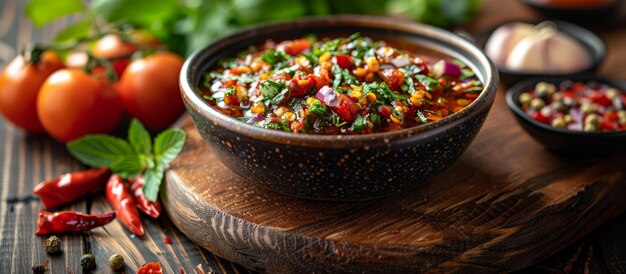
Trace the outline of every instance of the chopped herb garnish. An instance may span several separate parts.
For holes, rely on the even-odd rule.
[[[327,107],[323,105],[322,105],[321,101],[317,100],[313,102],[313,103],[310,107],[310,112],[311,112],[319,116],[325,115],[327,111]]]
[[[270,50],[266,51],[262,58],[263,61],[271,65],[275,65],[280,62],[287,60],[290,57],[284,53],[284,52],[276,50]]]
[[[367,119],[364,117],[360,115],[358,115],[352,125],[351,131],[356,132],[363,130],[367,125]]]

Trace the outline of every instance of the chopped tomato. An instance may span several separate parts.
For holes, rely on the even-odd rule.
[[[290,55],[295,56],[309,49],[311,44],[309,40],[307,39],[298,39],[285,44],[284,47],[284,52]]]
[[[291,96],[294,97],[302,97],[304,96],[315,86],[316,82],[315,77],[312,75],[309,75],[305,76],[296,76],[292,78],[288,85],[289,88],[291,92]]]
[[[404,82],[404,74],[398,69],[386,69],[379,72],[379,75],[387,85],[389,88],[395,91],[399,91],[401,86]]]
[[[339,55],[335,56],[335,62],[340,68],[345,69],[350,69],[354,67],[354,64],[351,57],[347,55]]]
[[[137,274],[162,274],[163,272],[161,266],[159,262],[148,262],[137,270]]]

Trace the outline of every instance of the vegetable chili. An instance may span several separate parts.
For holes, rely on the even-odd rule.
[[[393,47],[382,41],[375,42],[356,33],[347,38],[327,39],[304,38],[276,43],[269,41],[259,47],[251,47],[234,58],[223,60],[215,70],[207,72],[202,86],[203,98],[218,111],[256,126],[298,133],[317,134],[359,134],[398,130],[436,121],[461,110],[475,100],[484,88],[470,68],[458,61],[440,60],[433,56],[417,55]]]
[[[107,213],[90,215],[71,211],[66,211],[55,213],[39,210],[38,229],[35,234],[39,235],[56,234],[61,233],[86,231],[96,227],[102,226],[112,221],[116,216],[116,212],[109,212]]]
[[[106,186],[106,197],[110,204],[114,207],[119,219],[126,228],[132,233],[138,236],[144,236],[144,228],[132,195],[128,186],[120,176],[116,175],[112,175],[109,179]]]
[[[73,201],[105,185],[107,179],[110,173],[109,169],[103,168],[96,168],[83,171],[68,173],[56,178],[42,182],[33,189],[33,194],[39,196],[43,205],[47,209],[55,208]]]

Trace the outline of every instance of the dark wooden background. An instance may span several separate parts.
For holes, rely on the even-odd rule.
[[[48,257],[42,246],[44,237],[35,236],[37,212],[41,207],[39,200],[31,195],[31,191],[35,184],[45,179],[54,177],[66,172],[78,170],[83,167],[69,156],[62,145],[44,136],[29,136],[0,119],[0,273],[28,273],[32,265],[45,261]],[[250,271],[219,258],[197,246],[178,231],[164,215],[161,219],[148,221],[145,217],[146,235],[142,238],[132,237],[116,220],[103,228],[94,229],[89,233],[62,236],[63,252],[60,256],[51,258],[51,273],[65,273],[65,267],[69,266],[76,271],[80,268],[79,260],[83,253],[93,253],[97,259],[98,269],[95,273],[108,273],[107,258],[114,253],[122,254],[127,262],[126,273],[132,273],[141,265],[150,261],[161,261],[166,273],[178,273],[182,266],[189,274],[196,265],[201,264],[204,270],[220,273],[245,273]],[[622,214],[556,255],[520,272],[525,273],[626,273],[626,214]],[[16,54],[16,50],[31,41],[50,41],[55,33],[75,18],[69,17],[37,30],[21,15],[25,0],[0,0],[0,65],[4,64]],[[622,18],[610,25],[596,24],[588,26],[602,37],[609,47],[609,57],[601,69],[601,75],[626,79],[626,12],[622,9]],[[514,0],[484,0],[483,8],[474,21],[466,26],[466,30],[475,33],[503,21],[517,19],[538,20],[538,15]],[[93,213],[99,213],[112,210],[101,194],[96,194],[63,209]],[[166,236],[171,238],[172,244],[166,244],[164,240]]]

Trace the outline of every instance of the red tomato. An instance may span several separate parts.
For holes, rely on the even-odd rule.
[[[137,270],[137,274],[163,274],[161,266],[159,262],[149,262],[144,265]]]
[[[310,48],[310,41],[306,39],[301,39],[297,40],[294,40],[286,44],[278,46],[283,48],[284,52],[290,55],[295,56],[305,51]]]
[[[175,121],[185,110],[180,94],[179,87],[179,76],[183,61],[181,57],[173,53],[167,52],[160,52],[149,56],[135,60],[131,63],[120,79],[118,86],[123,105],[127,113],[134,117],[138,118],[146,127],[152,130],[162,130]]]
[[[41,59],[37,64],[30,64],[20,55],[7,65],[0,75],[0,109],[5,117],[15,125],[29,132],[43,132],[43,128],[37,114],[37,97],[40,87],[49,76],[56,71],[64,67],[59,57],[54,52],[46,52],[42,54]]]
[[[351,57],[347,55],[339,55],[335,56],[335,62],[340,68],[345,69],[349,69],[354,67],[354,65]]]
[[[385,69],[387,70],[379,71],[379,75],[389,88],[395,91],[400,91],[401,86],[404,82],[404,74],[398,69]]]
[[[122,115],[122,109],[117,91],[112,86],[102,79],[93,77],[81,70],[73,69],[63,69],[51,75],[42,85],[37,102],[37,112],[43,126],[50,135],[61,142],[67,142],[87,134],[98,133],[108,133],[117,127]]]
[[[290,97],[302,97],[304,96],[315,86],[316,82],[315,77],[312,75],[302,76],[298,75],[300,76],[296,76],[291,80],[289,81],[288,86],[291,91],[290,95],[292,96]]]

